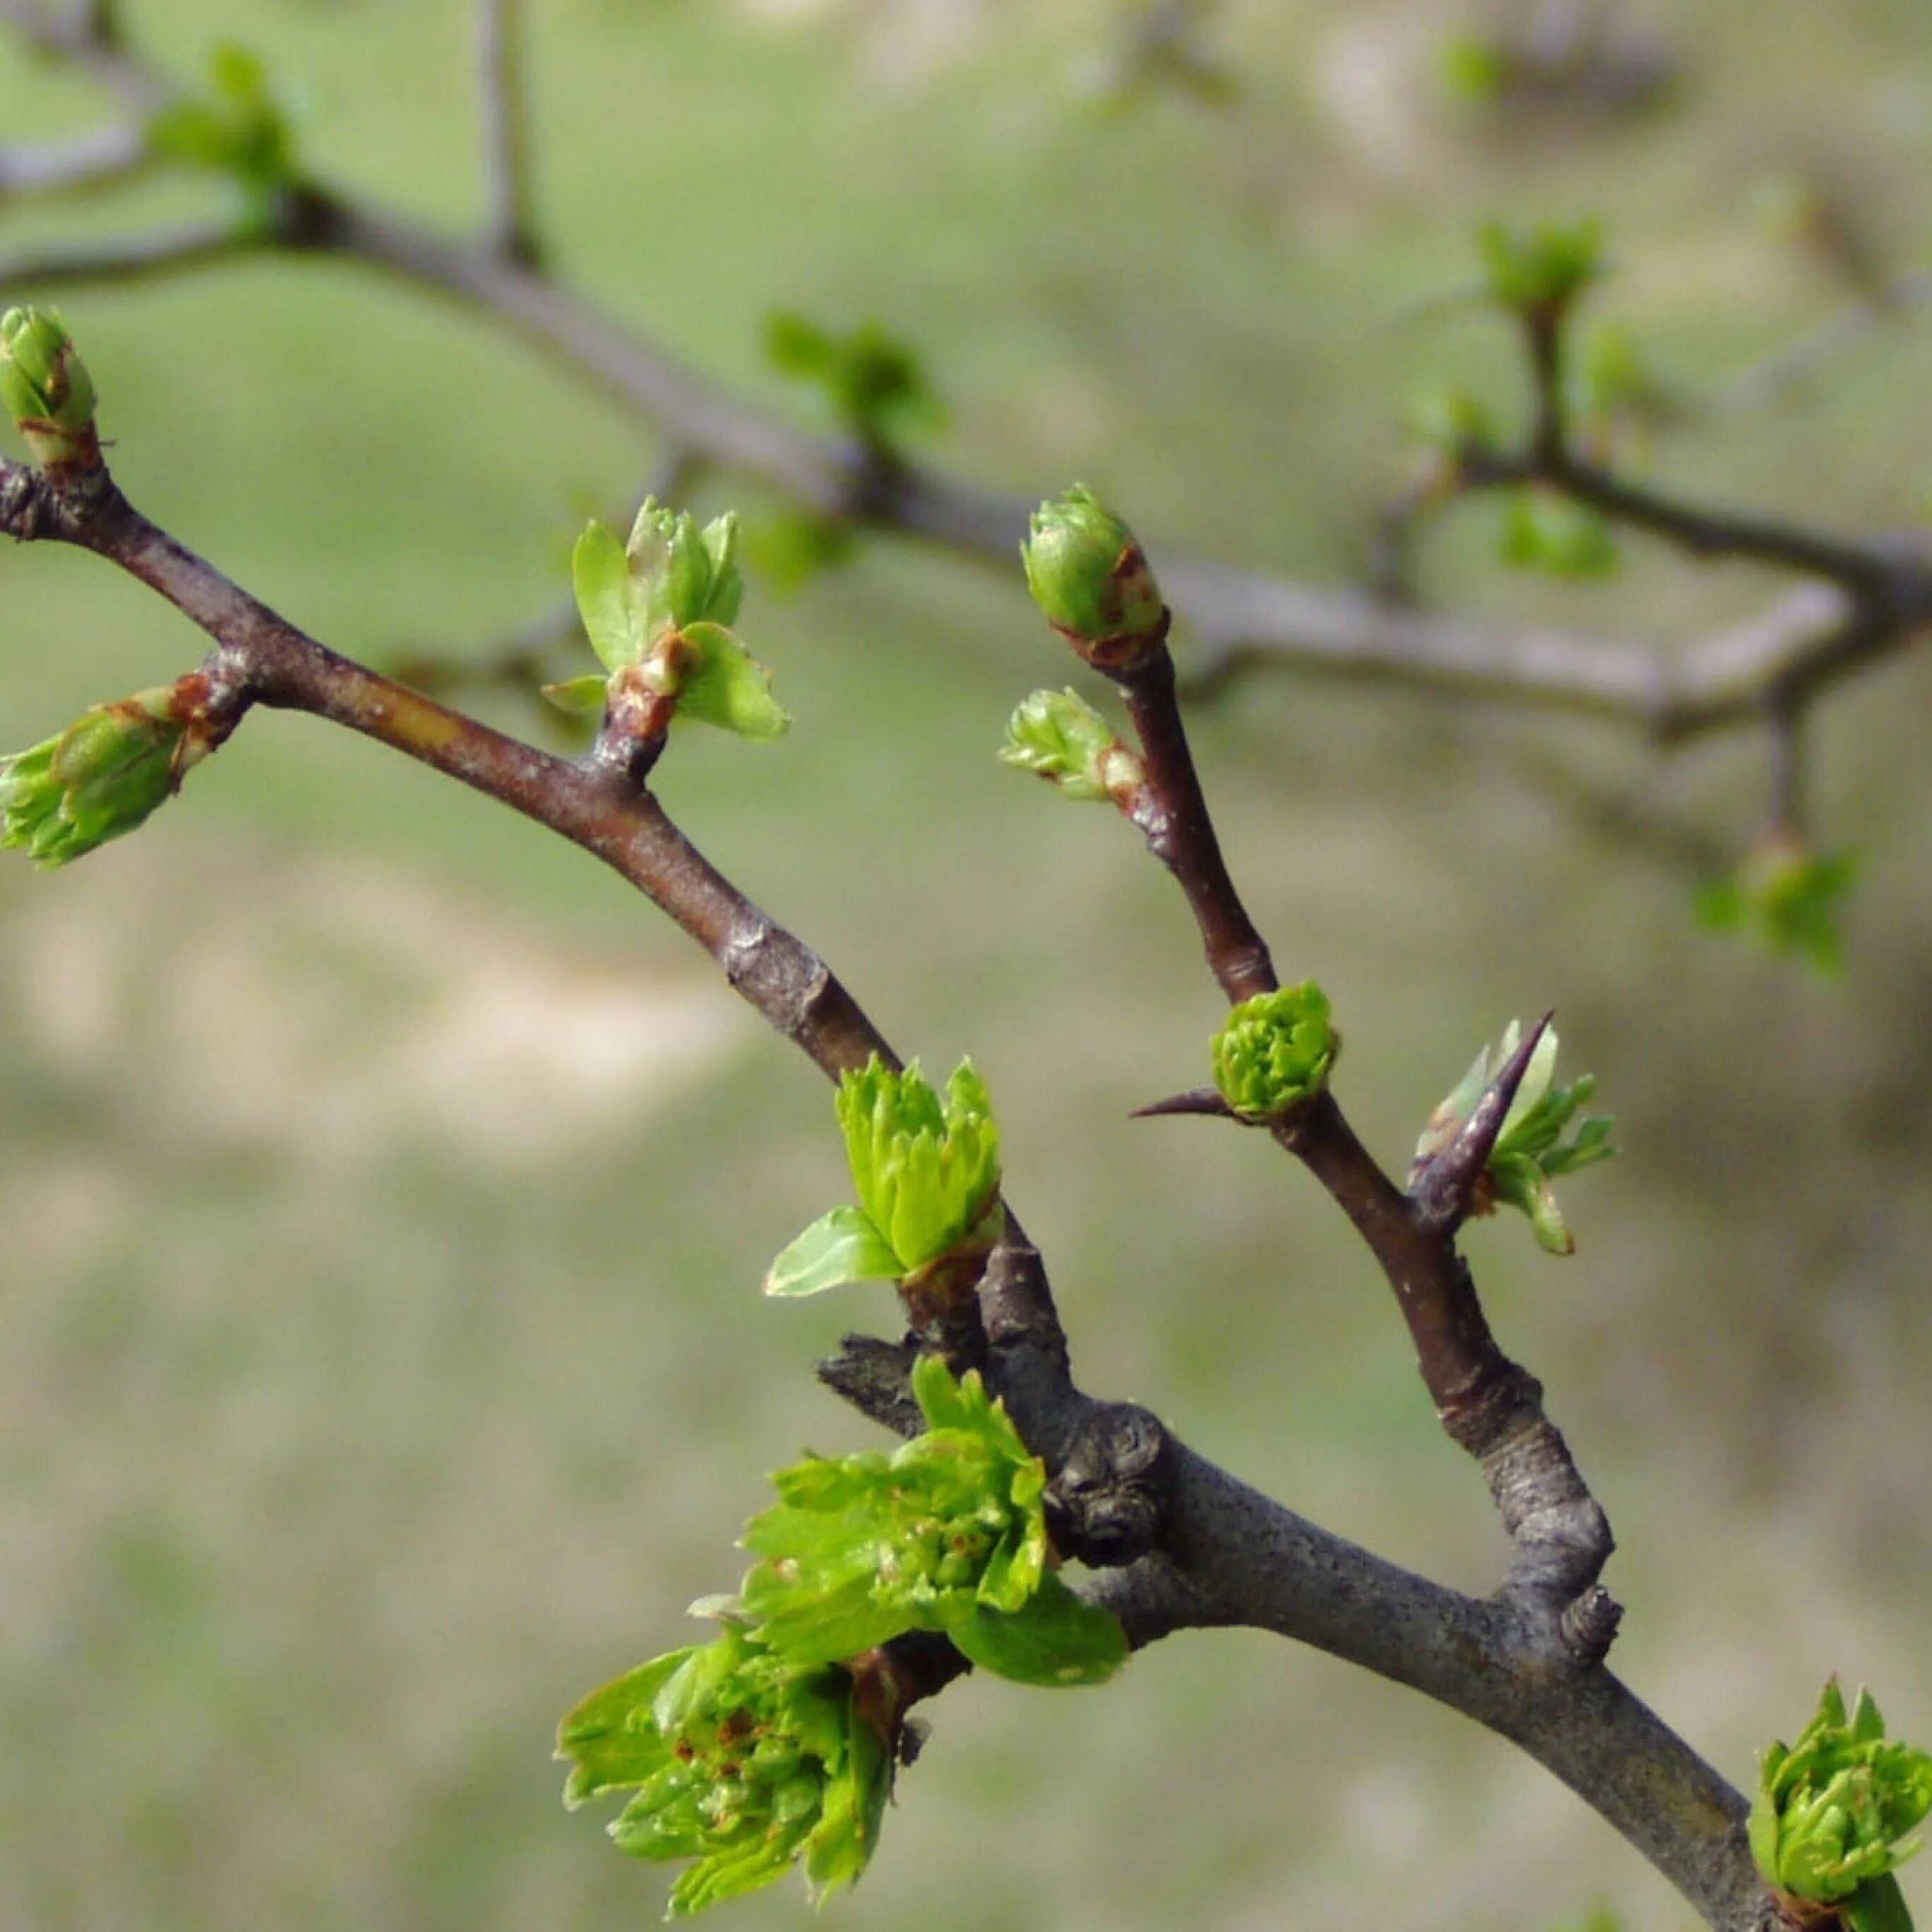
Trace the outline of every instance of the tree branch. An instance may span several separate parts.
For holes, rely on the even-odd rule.
[[[1327,1087],[1280,1118],[1274,1137],[1307,1167],[1345,1212],[1382,1268],[1408,1328],[1420,1369],[1445,1430],[1480,1466],[1513,1546],[1505,1597],[1551,1624],[1580,1656],[1601,1658],[1614,1635],[1618,1610],[1596,1581],[1614,1546],[1608,1522],[1583,1480],[1562,1436],[1543,1412],[1541,1384],[1501,1351],[1485,1318],[1470,1272],[1454,1246],[1466,1195],[1448,1204],[1426,1189],[1419,1198],[1400,1191],[1365,1148]],[[1277,982],[1265,944],[1255,932],[1226,872],[1188,748],[1167,644],[1157,635],[1117,664],[1099,664],[1124,691],[1142,742],[1146,778],[1124,808],[1183,888],[1207,940],[1210,965],[1231,1003],[1275,989]],[[1528,1063],[1525,1053],[1504,1070],[1510,1091]]]
[[[1483,1604],[1428,1583],[1319,1530],[1179,1448],[1145,1411],[1082,1396],[1067,1378],[1064,1341],[1038,1258],[1012,1222],[981,1280],[979,1301],[995,1374],[1029,1442],[1044,1439],[1055,1468],[1051,1505],[1076,1554],[1129,1567],[1102,1572],[1092,1586],[1141,1644],[1186,1625],[1249,1622],[1327,1648],[1466,1712],[1536,1755],[1639,1846],[1723,1932],[1745,1932],[1770,1911],[1738,1828],[1743,1801],[1606,1676],[1563,1621],[1551,1622],[1520,1591]],[[215,640],[203,674],[227,729],[253,704],[305,711],[384,742],[507,805],[589,850],[635,885],[704,947],[740,995],[832,1076],[892,1050],[825,964],[718,874],[645,792],[602,763],[569,764],[508,738],[345,658],[302,632],[139,514],[100,468],[58,478],[0,460],[0,531],[92,550],[152,587]],[[1383,1256],[1412,1251],[1417,1226],[1330,1106],[1326,1126],[1310,1130],[1312,1159]],[[863,1379],[872,1406],[892,1413],[891,1367],[876,1364]],[[946,1658],[921,1660],[915,1675],[942,1682],[953,1666]],[[1520,1430],[1502,1450],[1526,1465],[1529,1436]]]

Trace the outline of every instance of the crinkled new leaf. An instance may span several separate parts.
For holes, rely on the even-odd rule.
[[[1868,1691],[1861,1688],[1848,1714],[1835,1678],[1826,1684],[1816,1713],[1792,1747],[1774,1742],[1762,1755],[1760,1784],[1749,1820],[1750,1840],[1758,1867],[1769,1882],[1794,1897],[1840,1905],[1859,1932],[1881,1932],[1910,1920],[1892,1874],[1923,1842],[1906,1836],[1932,1812],[1932,1754],[1885,1737],[1883,1721]]]
[[[1238,1114],[1254,1120],[1271,1118],[1314,1096],[1325,1084],[1340,1042],[1331,1025],[1329,1001],[1312,980],[1252,998],[1234,1007],[1210,1042],[1215,1081],[1223,1097]]]
[[[637,1792],[610,1828],[619,1846],[640,1858],[691,1860],[670,1893],[670,1915],[686,1916],[721,1900],[763,1888],[800,1860],[816,1894],[855,1882],[874,1850],[892,1775],[883,1740],[857,1712],[852,1678],[833,1666],[802,1666],[777,1656],[752,1632],[728,1622],[718,1640],[660,1657],[592,1694],[562,1720],[558,1755],[572,1763],[565,1801],[573,1808],[614,1789]]]

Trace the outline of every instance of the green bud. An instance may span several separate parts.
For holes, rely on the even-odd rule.
[[[1567,225],[1552,222],[1516,228],[1498,221],[1486,222],[1478,230],[1476,244],[1492,298],[1500,306],[1520,312],[1560,310],[1570,306],[1600,274],[1603,259],[1602,228],[1598,220],[1589,218]]]
[[[844,1670],[788,1662],[735,1622],[713,1643],[678,1650],[642,1666],[585,1698],[560,1726],[558,1755],[572,1764],[565,1796],[572,1809],[609,1790],[637,1792],[609,1828],[620,1848],[653,1860],[691,1860],[670,1894],[670,1916],[688,1916],[724,1899],[762,1888],[801,1861],[815,1897],[856,1880],[874,1850],[892,1782],[892,1759],[886,1741],[860,1708],[858,1682]]]
[[[1515,568],[1541,570],[1555,576],[1573,579],[1599,578],[1614,573],[1621,560],[1618,545],[1608,522],[1599,512],[1544,486],[1532,485],[1512,492],[1507,502],[1501,535],[1500,554],[1503,562]]]
[[[1022,703],[1010,718],[1000,758],[1012,766],[1033,772],[1051,782],[1069,799],[1085,800],[1127,797],[1144,778],[1138,758],[1120,744],[1099,712],[1070,688],[1058,692],[1036,691]]]
[[[928,1429],[896,1450],[809,1460],[773,1475],[780,1503],[748,1524],[743,1545],[764,1560],[746,1574],[740,1604],[774,1652],[800,1665],[850,1658],[910,1630],[944,1630],[968,1656],[998,1673],[1048,1685],[1100,1682],[1125,1660],[1125,1640],[1115,1620],[1076,1598],[1050,1566],[1044,1510],[1045,1466],[1028,1450],[1001,1404],[990,1399],[976,1371],[956,1382],[939,1358],[925,1355],[914,1365],[913,1387]]]
[[[1735,875],[1706,884],[1699,894],[1698,910],[1703,922],[1716,930],[1754,932],[1773,952],[1796,956],[1826,977],[1838,973],[1844,964],[1843,903],[1857,878],[1858,861],[1850,855],[1817,851],[1794,837],[1780,836],[1766,839],[1748,855]]]
[[[836,1103],[860,1204],[909,1274],[948,1253],[978,1232],[993,1204],[1000,1183],[999,1137],[986,1088],[969,1060],[962,1061],[950,1078],[943,1097],[925,1080],[916,1061],[898,1073],[874,1057],[863,1070],[844,1076]]]
[[[14,419],[37,462],[46,469],[98,470],[102,460],[94,421],[97,398],[92,380],[62,320],[51,310],[16,306],[0,316],[0,404]]]
[[[92,710],[56,736],[0,762],[0,846],[24,849],[37,864],[47,869],[62,865],[136,827],[178,787],[186,771],[212,747],[212,739],[194,716],[192,689],[197,677]]]
[[[1409,430],[1422,442],[1446,455],[1455,456],[1472,446],[1486,446],[1496,441],[1496,425],[1492,413],[1479,399],[1458,385],[1432,386],[1417,398],[1408,413]]]
[[[1116,662],[1163,640],[1168,616],[1156,582],[1132,531],[1083,485],[1075,485],[1059,499],[1043,503],[1031,518],[1030,536],[1021,547],[1030,592],[1051,624],[1078,650],[1099,662]]]
[[[1573,1118],[1594,1095],[1596,1082],[1588,1075],[1560,1088],[1553,1082],[1559,1042],[1554,1028],[1544,1027],[1491,1150],[1484,1181],[1470,1202],[1469,1213],[1486,1215],[1499,1204],[1514,1208],[1528,1216],[1539,1246],[1559,1256],[1574,1252],[1575,1244],[1550,1183],[1555,1178],[1610,1157],[1620,1150],[1610,1142],[1615,1124],[1610,1117],[1589,1115],[1571,1126]],[[1454,1142],[1486,1090],[1518,1049],[1521,1029],[1513,1019],[1496,1048],[1482,1049],[1459,1084],[1433,1110],[1417,1145],[1411,1185],[1428,1164]]]
[[[1897,1924],[1905,1908],[1890,1875],[1921,1844],[1906,1836],[1932,1812],[1932,1755],[1885,1738],[1883,1720],[1868,1692],[1861,1688],[1849,1717],[1835,1678],[1825,1685],[1817,1712],[1792,1746],[1774,1742],[1762,1756],[1760,1785],[1749,1820],[1750,1841],[1760,1870],[1770,1883],[1794,1898],[1840,1906],[1849,1921],[1861,1928]]]
[[[1237,1114],[1251,1120],[1274,1119],[1310,1099],[1325,1088],[1340,1041],[1330,1024],[1330,1004],[1312,980],[1252,998],[1236,1006],[1210,1042],[1215,1079],[1222,1096]]]

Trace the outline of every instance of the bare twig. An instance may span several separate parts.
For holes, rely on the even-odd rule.
[[[1409,1330],[1420,1369],[1445,1431],[1480,1464],[1513,1544],[1506,1596],[1564,1633],[1607,1646],[1606,1611],[1580,1624],[1576,1606],[1593,1594],[1613,1544],[1606,1518],[1591,1496],[1561,1436],[1542,1412],[1540,1384],[1502,1352],[1489,1328],[1469,1271],[1454,1246],[1460,1216],[1432,1197],[1414,1200],[1400,1190],[1362,1144],[1330,1090],[1324,1088],[1274,1125],[1274,1138],[1307,1167],[1343,1210],[1381,1266]],[[1204,938],[1210,969],[1231,1003],[1274,989],[1277,983],[1267,947],[1250,922],[1226,868],[1188,748],[1167,646],[1156,638],[1105,670],[1123,689],[1142,744],[1146,776],[1124,808],[1181,886]],[[1197,1110],[1185,1096],[1160,1111]]]
[[[154,165],[146,142],[140,129],[124,123],[113,123],[62,141],[0,148],[0,198],[30,195],[40,197],[89,193],[129,181]]]
[[[539,252],[532,188],[527,106],[526,20],[521,0],[478,0],[476,15],[482,123],[485,246],[506,258],[529,266],[537,264]]]
[[[52,290],[80,283],[109,285],[151,279],[242,256],[260,250],[260,237],[249,225],[224,218],[93,242],[57,246],[0,260],[0,289],[22,294]]]
[[[1146,777],[1126,804],[1126,813],[1180,886],[1201,932],[1210,968],[1231,1004],[1274,989],[1276,982],[1268,947],[1247,914],[1227,870],[1195,769],[1175,698],[1175,677],[1172,656],[1162,643],[1138,651],[1120,665],[1102,669],[1120,688],[1142,745]]]

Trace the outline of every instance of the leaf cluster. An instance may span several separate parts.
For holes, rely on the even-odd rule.
[[[1765,1751],[1748,1827],[1754,1856],[1766,1880],[1792,1897],[1840,1906],[1856,1932],[1880,1932],[1908,1918],[1891,1875],[1923,1842],[1906,1837],[1932,1812],[1932,1754],[1886,1738],[1883,1720],[1868,1690],[1860,1688],[1849,1715],[1835,1678],[1824,1686],[1817,1712],[1792,1746],[1775,1742]]]
[[[590,521],[572,551],[572,586],[587,638],[607,670],[545,688],[544,695],[565,710],[601,710],[621,688],[635,685],[650,696],[675,704],[675,715],[694,718],[758,742],[782,736],[790,720],[771,697],[770,674],[749,655],[732,629],[742,599],[742,578],[736,561],[738,523],[730,512],[700,528],[689,511],[676,512],[647,498],[625,544],[599,520]]]
[[[1604,260],[1603,230],[1598,219],[1589,217],[1570,224],[1544,222],[1519,226],[1495,220],[1480,225],[1476,242],[1489,294],[1498,306],[1522,314],[1560,312],[1570,305],[1601,274]]]
[[[835,332],[795,312],[779,310],[766,318],[765,344],[767,359],[779,373],[819,389],[838,423],[865,442],[888,446],[908,434],[936,430],[943,425],[945,412],[914,350],[874,323],[866,322],[846,334]]]
[[[1772,951],[1799,958],[1822,975],[1835,974],[1844,964],[1843,906],[1859,869],[1856,859],[1846,854],[1820,852],[1788,839],[1772,839],[1748,856],[1735,874],[1705,885],[1698,896],[1697,911],[1704,924],[1714,930],[1755,934]]]
[[[825,1663],[855,1655],[909,1630],[943,1631],[971,1660],[1000,1675],[1046,1686],[1098,1682],[1114,1674],[1126,1654],[1116,1621],[1078,1598],[1050,1568],[1043,1504],[1046,1472],[974,1371],[956,1383],[938,1357],[925,1356],[914,1366],[912,1384],[928,1428],[895,1450],[808,1460],[773,1476],[780,1502],[748,1524],[744,1546],[764,1559],[746,1576],[741,1605],[773,1650],[795,1664]]]
[[[836,1103],[858,1204],[835,1208],[796,1237],[772,1264],[764,1286],[766,1294],[800,1298],[854,1281],[880,1279],[904,1281],[968,1247],[987,1249],[996,1237],[1000,1140],[985,1086],[969,1060],[962,1060],[950,1078],[943,1097],[926,1081],[916,1060],[902,1071],[887,1067],[875,1054],[863,1069],[845,1074]]]
[[[670,1915],[683,1916],[768,1885],[800,1859],[817,1894],[856,1882],[874,1850],[892,1780],[886,1743],[859,1712],[851,1676],[830,1665],[802,1666],[782,1658],[741,1624],[730,1621],[711,1644],[679,1649],[638,1667],[590,1694],[562,1721],[558,1755],[572,1762],[565,1802],[573,1808],[609,1790],[636,1790],[609,1830],[621,1849],[649,1860],[692,1860],[673,1885]]]

